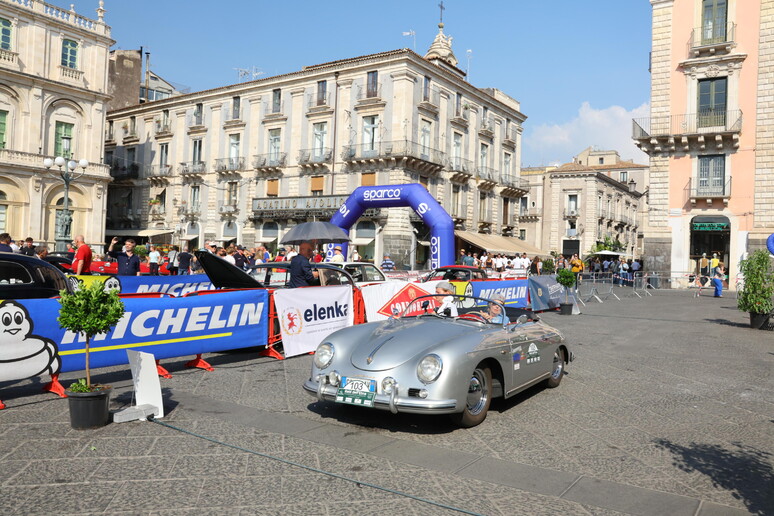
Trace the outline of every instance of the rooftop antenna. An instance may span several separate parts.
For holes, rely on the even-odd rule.
[[[265,73],[258,68],[259,67],[253,66],[250,68],[234,68],[238,74],[238,82],[244,82],[250,80],[254,80]]]
[[[466,76],[468,81],[470,81],[470,60],[471,62],[473,52],[471,48],[466,50],[467,58],[467,65]]]
[[[237,71],[238,77],[238,82],[244,82],[250,75],[250,71],[249,69],[241,68],[235,68],[233,69]]]
[[[416,35],[415,30],[411,29],[408,31],[401,32],[403,36],[409,36],[413,37],[413,50],[416,51]]]

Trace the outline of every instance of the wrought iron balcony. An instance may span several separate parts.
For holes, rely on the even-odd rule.
[[[383,164],[395,166],[399,161],[405,166],[424,172],[432,173],[440,171],[444,167],[445,153],[433,147],[408,140],[394,140],[396,141],[379,142],[368,144],[348,145],[343,147],[342,160],[353,166],[358,164],[367,165]]]
[[[467,127],[469,122],[470,114],[470,108],[464,105],[455,109],[455,113],[450,122],[459,126]]]
[[[239,209],[236,204],[232,203],[233,204],[224,204],[219,207],[218,212],[222,215],[234,215],[238,213]]]
[[[483,166],[479,165],[476,169],[476,177],[485,183],[493,185],[500,183],[500,173],[495,169],[487,166]]]
[[[452,179],[465,179],[473,175],[475,171],[475,167],[473,161],[458,157],[453,157],[448,160],[447,167],[450,172],[454,175]]]
[[[692,146],[700,150],[704,150],[708,147],[722,149],[726,146],[738,148],[739,144],[739,137],[742,127],[742,110],[734,110],[722,111],[709,110],[697,113],[689,114],[644,118],[633,120],[633,132],[632,136],[637,146],[647,153],[656,152],[669,152],[680,151],[687,152]]]
[[[205,118],[203,112],[194,112],[190,117],[188,121],[188,125],[192,128],[201,127],[205,125]]]
[[[519,220],[524,220],[541,218],[542,214],[541,210],[534,208],[530,209],[520,210],[518,217]]]
[[[233,107],[230,109],[226,110],[224,117],[224,124],[226,125],[237,124],[243,121],[242,114],[242,108],[238,107]]]
[[[454,206],[450,209],[449,213],[452,218],[458,220],[467,220],[467,205],[457,205],[459,206]]]
[[[480,120],[478,129],[479,135],[490,139],[494,137],[494,123],[491,118],[487,117]]]
[[[371,83],[364,85],[359,85],[357,91],[356,100],[359,102],[368,102],[369,100],[378,101],[382,99],[382,86],[381,82],[375,84]]]
[[[147,172],[147,178],[165,178],[171,176],[171,166],[167,164],[163,165],[152,165]]]
[[[722,178],[692,178],[688,185],[689,197],[691,204],[694,205],[700,200],[705,200],[709,206],[715,200],[721,200],[727,206],[729,200],[731,195],[731,180],[730,178],[724,182]]]
[[[133,162],[128,162],[119,158],[114,158],[111,164],[110,173],[111,177],[117,180],[134,179],[140,178],[141,164]]]
[[[501,184],[504,188],[503,194],[509,194],[524,195],[530,190],[530,186],[528,181],[512,174],[507,174],[503,173],[501,176]]]
[[[180,206],[179,210],[181,215],[189,220],[193,220],[198,218],[201,214],[201,208],[200,203],[196,203],[186,204]]]
[[[281,171],[282,167],[286,167],[287,153],[283,152],[276,152],[272,153],[255,155],[253,159],[253,166],[257,172],[263,172],[276,173]]]
[[[436,114],[439,112],[440,102],[440,92],[438,88],[432,87],[428,90],[423,89],[421,102],[418,104],[418,108],[427,111],[432,114]]]
[[[171,128],[171,124],[169,122],[165,122],[157,121],[155,127],[155,132],[157,136],[164,136],[172,134]]]
[[[732,22],[726,22],[720,19],[720,23],[707,22],[701,27],[692,29],[688,45],[689,53],[690,57],[699,57],[704,54],[713,55],[719,52],[729,52],[735,44],[735,33],[736,25]]]
[[[226,158],[215,159],[215,168],[216,172],[221,173],[227,173],[240,171],[245,170],[245,161],[246,161],[244,157],[230,157]]]
[[[315,92],[308,96],[307,109],[310,111],[325,110],[331,107],[330,97],[331,97],[330,93]]]
[[[190,162],[186,162],[180,163],[179,172],[182,175],[202,175],[207,172],[206,165],[206,161],[192,161]]]
[[[479,212],[478,224],[492,224],[493,220],[492,210],[483,210]]]
[[[326,147],[322,148],[318,148],[299,150],[298,163],[301,168],[318,168],[325,164],[330,163],[332,158],[332,149]]]

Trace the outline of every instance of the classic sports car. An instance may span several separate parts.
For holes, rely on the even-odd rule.
[[[118,263],[115,261],[92,261],[90,268],[90,272],[94,274],[105,275],[118,275]],[[142,260],[140,266],[140,271],[142,275],[150,274],[150,268],[148,262]],[[166,261],[159,266],[159,275],[169,275],[170,273],[167,268],[168,264]]]
[[[352,276],[358,285],[362,285],[378,283],[382,283],[388,280],[379,268],[373,264],[365,262],[325,262],[335,266],[340,266]]]
[[[12,299],[48,298],[58,296],[61,290],[73,291],[73,286],[59,269],[53,265],[36,257],[31,257],[15,253],[0,253],[0,300]]]
[[[509,398],[533,385],[544,381],[549,388],[560,385],[567,363],[573,359],[560,332],[538,320],[536,316],[529,320],[528,312],[480,298],[465,303],[464,296],[455,296],[456,306],[486,305],[472,308],[458,308],[458,316],[435,312],[441,301],[431,295],[418,297],[408,305],[402,315],[388,320],[349,327],[329,335],[316,349],[310,377],[304,384],[304,389],[319,400],[405,413],[448,414],[461,427],[472,427],[484,421],[493,397]],[[488,321],[497,310],[503,310],[515,322],[495,324]]]
[[[423,282],[440,280],[451,281],[469,281],[478,280],[482,281],[488,279],[486,271],[477,267],[458,265],[450,265],[436,268],[422,279]]]

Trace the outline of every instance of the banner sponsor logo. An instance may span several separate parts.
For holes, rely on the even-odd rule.
[[[435,269],[441,266],[440,262],[440,258],[441,238],[437,236],[433,236],[430,241],[431,263],[430,268]]]
[[[429,209],[428,205],[427,204],[423,202],[418,205],[416,210],[419,215],[422,215],[426,213]]]
[[[363,191],[363,197],[365,201],[373,201],[385,199],[401,199],[401,188],[394,188],[392,189],[368,190]]]
[[[527,294],[527,285],[522,286],[514,286],[485,289],[481,289],[479,294],[480,296],[488,299],[497,294],[502,295],[506,300],[515,299],[526,298]]]
[[[472,281],[469,283],[472,288],[472,295],[483,298],[489,299],[496,294],[502,295],[505,299],[505,304],[512,307],[526,307],[528,303],[528,283],[526,279],[518,279],[514,280],[506,280],[494,281],[490,280],[484,281]]]
[[[283,331],[289,335],[295,335],[301,332],[303,327],[303,319],[301,313],[297,308],[290,307],[282,311],[281,323]]]
[[[376,313],[389,317],[395,315],[402,314],[411,302],[418,297],[429,294],[422,288],[413,284],[406,284],[385,303]],[[430,305],[431,309],[439,306],[439,303],[433,298]],[[422,312],[421,307],[417,306],[416,313],[406,315],[415,315]]]
[[[33,333],[34,323],[27,309],[16,301],[5,301],[0,304],[0,369],[0,381],[18,380],[43,374],[53,374],[58,372],[61,364],[57,351],[57,344],[52,340]]]

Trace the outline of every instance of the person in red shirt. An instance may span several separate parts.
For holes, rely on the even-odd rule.
[[[90,274],[90,267],[92,259],[92,251],[89,246],[85,244],[85,240],[83,235],[79,235],[74,238],[74,243],[77,249],[74,259],[73,258],[72,271],[77,275],[86,274]]]

